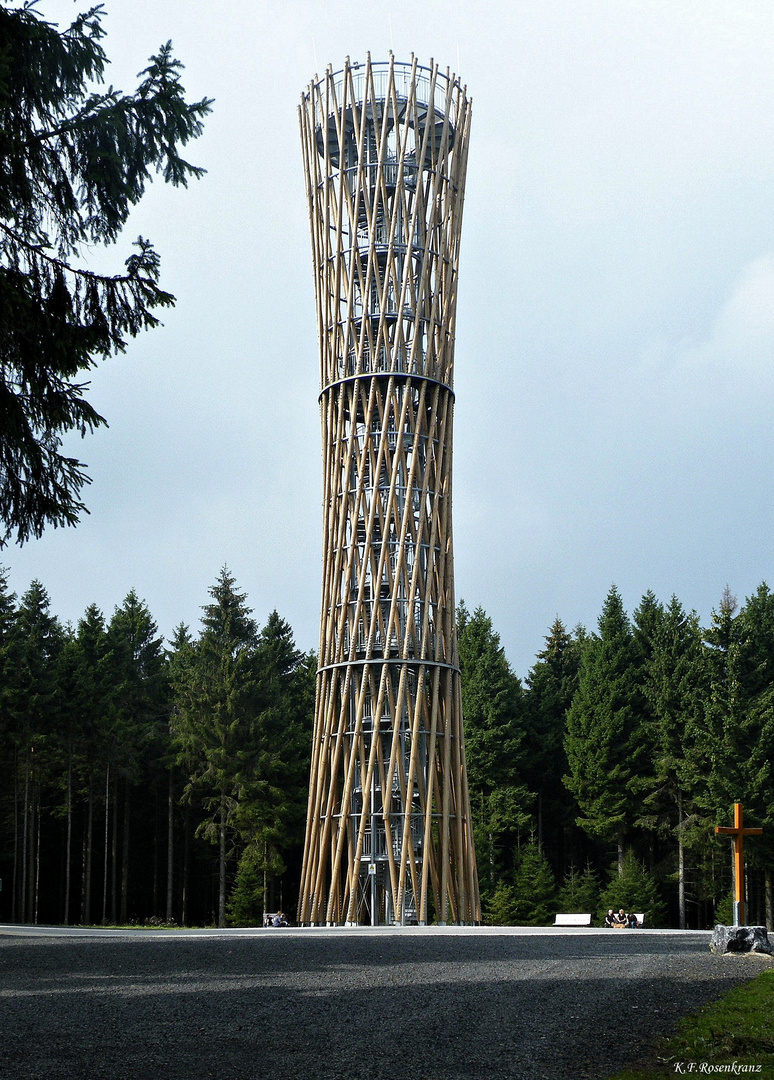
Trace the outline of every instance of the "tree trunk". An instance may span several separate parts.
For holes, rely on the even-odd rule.
[[[678,795],[678,890],[679,916],[679,924],[681,931],[686,929],[685,871],[685,852],[683,834],[683,793],[679,790]]]
[[[624,862],[624,834],[619,832],[617,839],[617,857],[618,873],[619,877],[623,876]]]
[[[19,852],[19,803],[18,780],[18,750],[14,749],[14,850],[11,907],[11,923],[17,923],[17,896]]]
[[[182,897],[181,916],[181,923],[184,927],[188,925],[189,911],[189,872],[190,848],[190,814],[189,807],[186,805],[184,827],[184,844],[183,867]]]
[[[225,800],[222,798],[220,812],[219,860],[219,885],[218,908],[218,928],[225,928],[225,890],[226,868],[226,813]]]
[[[40,793],[38,792],[37,822],[35,860],[34,908],[33,913],[33,921],[34,925],[38,925],[39,913],[40,873],[41,829],[41,818]]]
[[[766,925],[769,930],[774,930],[774,874],[770,868],[767,868],[764,873],[765,887],[765,901]]]
[[[82,836],[81,851],[81,876],[80,880],[81,884],[80,893],[80,910],[79,921],[84,926],[86,922],[86,873],[85,869],[86,865],[87,835],[87,829],[84,825]]]
[[[32,924],[34,916],[34,892],[35,870],[35,832],[36,810],[36,786],[33,777],[30,783],[30,800],[28,830],[27,865],[27,879],[25,887],[26,898],[25,911],[25,923]]]
[[[110,799],[109,795],[110,791],[110,764],[108,763],[106,767],[105,800],[104,835],[104,857],[103,880],[102,903],[102,924],[105,925],[107,921],[107,906],[109,863],[109,811]]]
[[[128,921],[128,898],[129,876],[129,844],[130,822],[130,789],[129,780],[127,779],[125,785],[123,822],[122,853],[120,909],[120,920],[123,925]]]
[[[153,812],[153,860],[152,893],[151,909],[154,917],[158,917],[160,913],[160,904],[159,900],[160,888],[160,847],[159,824],[159,806],[158,791],[154,789]]]
[[[115,925],[118,920],[117,874],[118,842],[118,782],[114,779],[113,786],[113,822],[111,856],[111,922]]]
[[[67,798],[66,850],[65,883],[64,914],[64,925],[69,926],[70,920],[71,861],[72,837],[72,749],[70,745],[68,753]]]
[[[30,765],[28,755],[25,764],[25,775],[23,821],[22,855],[20,881],[20,913],[22,922],[27,922],[27,873],[28,851],[29,809]]]
[[[84,866],[85,883],[84,888],[84,904],[82,921],[86,926],[92,923],[92,867],[93,845],[93,810],[94,806],[92,777],[89,781],[87,821]]]
[[[167,923],[171,923],[173,916],[173,851],[174,829],[174,777],[172,767],[169,772],[167,828],[167,881],[165,918]]]
[[[267,842],[264,840],[263,876],[263,901],[262,922],[263,926],[267,926],[267,912],[268,914],[267,902]]]

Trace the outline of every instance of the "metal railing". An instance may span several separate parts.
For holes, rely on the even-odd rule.
[[[438,70],[433,86],[431,68],[417,65],[414,83],[417,103],[434,108],[442,117],[445,111],[447,90],[450,79]],[[397,61],[393,66],[393,83],[398,101],[408,100],[412,91],[412,64]],[[371,62],[371,69],[375,98],[386,99],[390,88],[390,65],[388,61]],[[348,104],[361,104],[368,94],[366,76],[367,68],[365,64],[352,64],[349,68],[352,77],[353,101],[348,97]],[[346,68],[332,74],[337,101],[341,104],[343,95]],[[456,88],[461,89],[458,79],[454,79],[453,84]],[[317,85],[322,85],[325,80],[321,79]]]

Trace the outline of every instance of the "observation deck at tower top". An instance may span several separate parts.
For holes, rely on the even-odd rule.
[[[405,106],[412,97],[413,90],[417,106],[433,110],[437,119],[442,120],[446,112],[448,90],[451,85],[453,95],[465,95],[465,88],[458,77],[436,70],[434,83],[432,76],[435,68],[406,62],[379,61],[369,63],[373,89],[372,94],[367,78],[369,64],[354,62],[335,72],[329,70],[326,76],[314,82],[304,96],[309,101],[315,91],[317,111],[327,106],[329,118],[344,108],[348,111],[369,102],[386,100],[390,89],[390,67],[397,104]],[[326,101],[325,84],[332,84],[333,96]],[[344,102],[344,89],[349,76],[351,89]],[[318,114],[317,128],[321,132],[322,118]],[[322,139],[318,133],[318,149],[322,153]],[[450,120],[449,127],[453,134],[454,125]],[[412,80],[412,69],[416,73]]]

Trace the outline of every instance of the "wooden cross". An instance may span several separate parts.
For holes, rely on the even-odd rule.
[[[715,827],[716,834],[727,834],[733,836],[734,846],[735,911],[738,912],[738,922],[735,917],[735,925],[745,925],[743,848],[744,836],[759,835],[763,832],[762,828],[744,828],[743,821],[743,808],[741,803],[737,802],[734,805],[734,827]]]

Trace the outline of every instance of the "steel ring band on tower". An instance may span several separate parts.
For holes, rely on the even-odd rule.
[[[331,390],[343,384],[351,383],[357,380],[365,378],[403,378],[407,380],[417,381],[421,380],[437,384],[440,388],[445,390],[453,397],[455,396],[453,388],[448,384],[436,379],[431,379],[424,375],[412,374],[401,372],[384,371],[386,372],[375,372],[350,376],[332,381],[319,392],[318,402]]]

